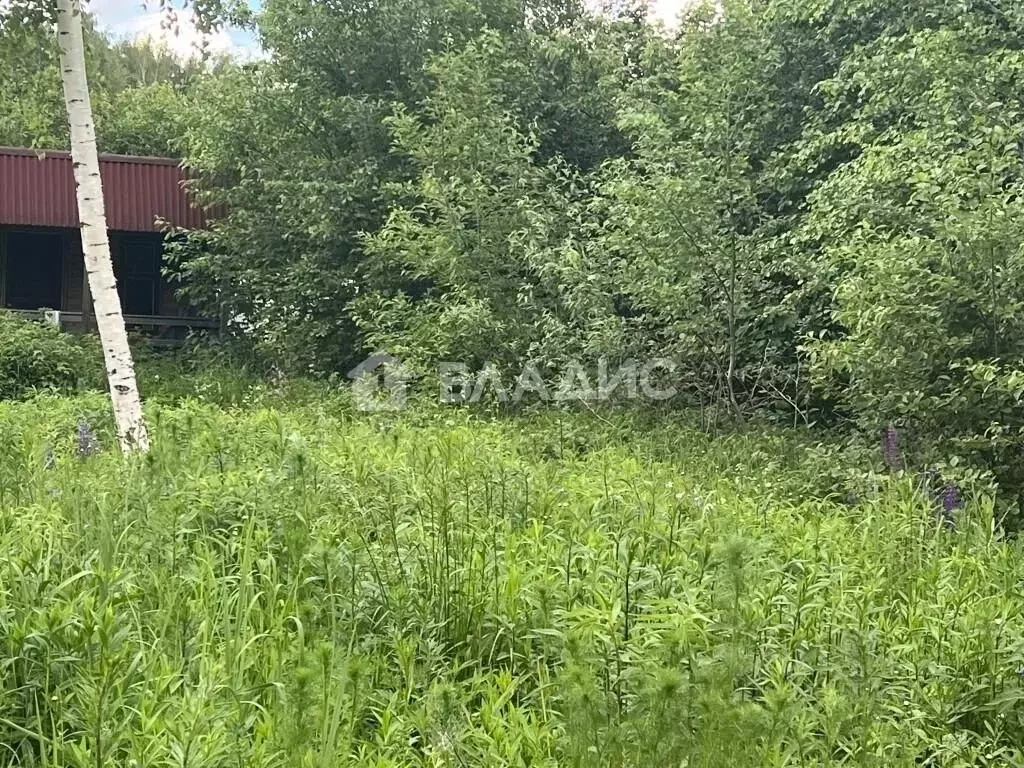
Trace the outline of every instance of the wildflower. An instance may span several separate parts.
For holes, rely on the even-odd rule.
[[[943,510],[944,514],[950,514],[960,506],[959,488],[954,484],[948,484],[944,489],[942,498]]]
[[[951,527],[955,526],[956,510],[961,507],[961,501],[958,487],[955,484],[951,483],[945,486],[941,495],[941,513],[943,521]]]
[[[883,435],[883,454],[886,467],[893,471],[901,470],[902,464],[902,459],[899,446],[898,434],[896,429],[891,423],[885,427]]]
[[[79,458],[85,458],[95,453],[99,450],[99,444],[90,426],[86,420],[82,419],[79,423],[77,433],[77,450]]]

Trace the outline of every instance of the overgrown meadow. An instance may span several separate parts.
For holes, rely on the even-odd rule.
[[[847,469],[797,433],[710,437],[669,421],[652,430],[638,417],[552,411],[513,418],[422,405],[399,415],[355,413],[344,392],[309,397],[265,388],[245,394],[151,397],[147,408],[155,445],[149,456],[124,460],[115,449],[105,398],[98,394],[0,403],[0,762],[14,766],[783,766],[1007,766],[1024,761],[1022,581],[1024,566],[1017,543],[996,535],[991,502],[976,498],[948,525],[910,477],[878,474],[860,498],[831,501],[818,490],[824,476]]]

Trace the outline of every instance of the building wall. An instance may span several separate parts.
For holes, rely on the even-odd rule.
[[[205,213],[192,205],[185,190],[188,175],[177,161],[167,159],[111,155],[99,156],[108,224],[111,229],[120,231],[159,232],[158,218],[178,227],[201,230],[206,224]],[[72,160],[68,152],[0,147],[0,225],[36,226],[75,228],[79,223]]]
[[[111,248],[126,314],[155,315],[174,317],[195,316],[190,308],[181,305],[174,295],[174,287],[159,273],[163,265],[162,236],[154,233],[110,232]],[[17,260],[32,257],[14,252],[11,244],[17,234],[44,234],[59,238],[60,258],[60,306],[51,308],[69,312],[82,312],[85,287],[84,263],[79,229],[67,229],[17,227],[0,227],[0,306],[8,306],[7,293],[8,279],[12,270],[7,266]],[[144,303],[149,287],[152,283],[152,307],[144,309],[138,305],[140,300]],[[149,252],[158,263],[151,265],[147,261]],[[31,310],[39,307],[24,307]],[[134,299],[136,306],[131,306]]]
[[[0,147],[0,306],[35,311],[45,306],[69,313],[81,313],[86,292],[72,161],[69,153]],[[193,206],[186,191],[188,173],[177,161],[158,158],[101,155],[100,161],[113,257],[125,314],[142,316],[134,319],[136,327],[150,329],[155,335],[182,334],[189,328],[218,328],[216,321],[197,317],[195,312],[175,300],[172,286],[161,275],[164,224],[187,229],[203,229],[207,223],[205,212]],[[8,300],[8,283],[14,283],[13,299]],[[162,319],[148,323],[144,317],[156,315]]]

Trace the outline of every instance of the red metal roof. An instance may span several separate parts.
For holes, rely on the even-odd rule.
[[[178,227],[203,228],[206,222],[201,210],[190,205],[183,184],[187,177],[179,162],[170,159],[101,154],[100,163],[109,230],[148,232],[158,231],[157,216]],[[36,226],[74,228],[79,226],[74,178],[70,153],[62,152],[0,147],[0,225]]]

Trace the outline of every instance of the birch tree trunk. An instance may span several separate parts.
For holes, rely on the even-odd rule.
[[[147,451],[149,446],[134,369],[111,259],[97,147],[85,66],[81,1],[77,0],[57,0],[57,30],[60,52],[60,66],[71,137],[71,148],[86,274],[93,301],[94,319],[101,341],[119,441],[123,452]]]

